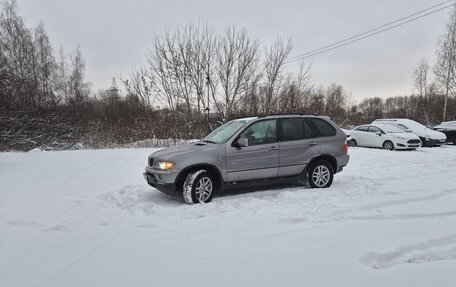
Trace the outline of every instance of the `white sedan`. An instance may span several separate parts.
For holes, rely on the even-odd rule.
[[[406,132],[394,126],[386,124],[369,124],[356,127],[351,130],[351,145],[356,146],[370,147],[381,148],[389,150],[401,149],[404,150],[410,150],[415,149],[421,146],[421,141],[419,137],[410,132]]]

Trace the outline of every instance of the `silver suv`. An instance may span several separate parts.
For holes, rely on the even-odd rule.
[[[307,187],[316,188],[326,188],[332,184],[334,174],[341,171],[347,164],[349,160],[345,133],[327,117],[296,115],[281,115],[235,119],[221,126],[200,141],[189,144],[163,149],[152,153],[149,157],[144,176],[149,184],[159,190],[169,195],[183,198],[187,204],[211,201],[214,193],[235,188],[249,187],[281,182],[303,182]]]

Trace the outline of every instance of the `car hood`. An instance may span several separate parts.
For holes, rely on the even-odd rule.
[[[433,128],[439,130],[456,131],[456,122],[454,121],[452,122],[444,122],[439,125],[438,125]]]
[[[416,129],[410,130],[411,132],[412,133],[420,137],[422,137],[437,140],[442,140],[446,139],[446,135],[444,133],[432,130],[433,129],[426,128],[422,128],[424,129]]]
[[[443,140],[446,139],[446,135],[444,133],[437,131],[431,130],[433,129],[426,128],[423,133],[423,136],[425,136],[431,139]]]
[[[211,149],[216,149],[220,147],[220,144],[216,144],[201,142],[192,143],[171,147],[159,150],[151,154],[149,157],[153,157],[154,159],[165,160],[172,160],[180,156],[191,154],[203,151],[207,151]]]
[[[408,140],[413,139],[418,139],[420,138],[416,135],[412,133],[404,132],[400,132],[402,133],[387,133],[387,134],[392,136],[395,137],[404,139]]]

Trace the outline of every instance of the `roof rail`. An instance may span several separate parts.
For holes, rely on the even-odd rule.
[[[302,116],[307,114],[299,113],[274,113],[276,114],[272,114],[262,115],[258,116],[258,118],[262,118],[270,116],[297,116],[299,116],[297,115]]]

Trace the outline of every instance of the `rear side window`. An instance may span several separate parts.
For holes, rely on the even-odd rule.
[[[282,119],[280,120],[281,132],[281,139],[284,141],[288,141],[299,140],[304,139],[304,131],[302,123],[302,120],[297,118],[292,118],[294,119]]]
[[[361,126],[363,127],[359,127],[354,130],[359,131],[367,132],[368,130],[368,126]]]
[[[335,136],[336,134],[336,129],[331,125],[325,121],[321,119],[315,118],[308,118],[306,120],[315,132],[319,137],[324,137]]]
[[[302,121],[303,125],[304,133],[304,138],[307,139],[315,138],[316,136],[316,135],[313,129],[312,129],[307,121],[303,119]]]

